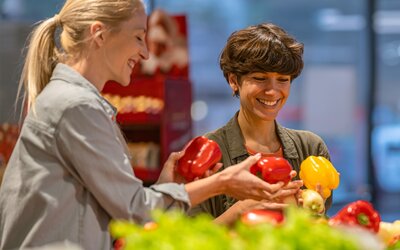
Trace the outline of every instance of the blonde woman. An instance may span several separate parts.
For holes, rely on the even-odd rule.
[[[85,249],[110,249],[113,245],[107,228],[111,218],[133,220],[139,223],[148,222],[151,209],[179,208],[185,210],[215,195],[224,194],[240,199],[249,198],[259,200],[273,197],[281,185],[269,185],[249,173],[249,168],[260,156],[251,157],[246,161],[227,170],[187,184],[180,182],[182,178],[175,173],[175,164],[181,153],[171,154],[156,185],[145,188],[132,172],[125,142],[114,120],[116,110],[99,94],[107,80],[112,80],[128,86],[132,71],[139,61],[148,58],[148,51],[145,43],[147,18],[142,0],[67,0],[59,13],[38,25],[31,35],[28,51],[21,79],[25,92],[26,105],[28,109],[20,136],[11,157],[0,190],[0,249],[17,249],[42,246],[58,242],[71,242]]]

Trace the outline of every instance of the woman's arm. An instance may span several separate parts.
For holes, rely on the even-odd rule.
[[[249,167],[255,164],[260,157],[259,155],[249,157],[244,161],[225,169],[209,177],[205,178],[186,184],[185,187],[189,195],[192,207],[211,197],[222,194],[225,194],[239,200],[247,199],[260,200],[272,200],[276,197],[290,195],[293,190],[281,189],[284,183],[270,184],[262,180],[249,172]]]
[[[185,184],[185,188],[188,193],[192,208],[193,207],[210,198],[217,195],[224,194],[235,198],[239,200],[247,199],[262,200],[271,200],[278,196],[287,195],[292,191],[280,190],[284,183],[270,184],[262,180],[249,172],[250,167],[262,156],[258,155],[249,157],[244,161],[238,164],[232,166],[210,176]],[[164,166],[163,170],[157,183],[176,182],[181,183],[185,181],[175,170],[177,160],[181,157],[182,153],[172,153]]]
[[[217,223],[230,225],[235,222],[244,212],[254,209],[263,209],[280,210],[286,207],[293,202],[298,203],[298,201],[295,201],[295,196],[299,191],[303,183],[301,180],[296,180],[290,182],[279,190],[273,195],[273,199],[269,200],[261,200],[259,201],[250,199],[246,200],[238,201],[222,214],[213,220]],[[294,170],[292,175],[294,178],[295,174]],[[288,199],[287,197],[293,197],[292,199]]]

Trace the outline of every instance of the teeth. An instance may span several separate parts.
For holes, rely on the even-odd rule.
[[[279,100],[271,101],[267,101],[262,99],[258,99],[260,102],[266,105],[271,106],[275,105],[278,101]]]

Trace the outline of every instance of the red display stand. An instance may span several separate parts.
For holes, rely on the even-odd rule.
[[[118,114],[116,118],[128,142],[152,142],[160,145],[160,160],[158,169],[150,169],[145,166],[133,166],[136,175],[145,182],[150,183],[155,182],[159,175],[161,168],[171,152],[178,151],[192,138],[192,129],[190,109],[192,100],[191,91],[191,85],[188,79],[173,78],[163,75],[158,75],[151,77],[140,77],[136,79],[129,85],[125,87],[113,82],[107,83],[102,94],[113,94],[122,97],[130,96],[132,97],[145,96],[161,99],[164,103],[164,108],[157,114],[152,114],[144,112],[126,113]]]

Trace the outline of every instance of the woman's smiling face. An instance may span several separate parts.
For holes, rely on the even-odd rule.
[[[271,121],[275,120],[279,112],[286,102],[290,94],[291,76],[277,73],[275,72],[254,72],[242,76],[238,79],[235,75],[230,75],[229,80],[230,80],[230,84],[233,90],[239,90],[239,94],[241,110],[251,116],[266,121]]]
[[[148,51],[145,39],[147,28],[147,18],[144,9],[138,9],[130,19],[122,23],[119,28],[120,30],[116,32],[107,34],[108,39],[103,49],[104,53],[103,55],[109,74],[108,80],[114,80],[125,86],[130,83],[130,77],[135,66],[142,60],[148,58]]]

